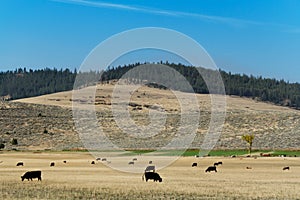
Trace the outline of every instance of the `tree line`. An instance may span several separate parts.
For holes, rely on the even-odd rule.
[[[174,69],[184,76],[191,86],[196,93],[201,93],[205,94],[212,93],[208,88],[202,76],[208,77],[211,79],[209,83],[216,84],[211,86],[211,88],[217,88],[220,83],[217,74],[220,74],[225,87],[225,93],[228,95],[234,95],[242,97],[246,97],[254,99],[261,101],[271,102],[277,105],[286,106],[298,109],[300,109],[300,83],[290,83],[283,80],[279,80],[268,78],[264,78],[260,76],[256,77],[252,75],[249,76],[244,74],[231,74],[230,72],[226,72],[222,70],[214,70],[202,68],[200,67],[186,66],[182,64],[178,64],[165,62],[156,63],[166,65]],[[109,68],[101,76],[102,81],[105,81],[115,79],[119,79],[127,72],[137,66],[141,65],[141,63],[133,64]],[[156,86],[162,88],[164,86]]]
[[[221,81],[215,77],[220,74],[225,87],[225,91],[227,95],[233,95],[251,98],[261,101],[271,102],[275,104],[300,109],[300,83],[290,83],[283,80],[279,80],[267,78],[250,76],[243,74],[233,74],[220,70],[212,70],[199,67],[187,66],[179,64],[165,62],[155,63],[169,66],[184,77],[192,87],[194,92],[206,94],[211,93],[208,88],[204,80],[203,76],[211,78],[210,83],[214,84],[210,88],[217,88]],[[103,82],[120,78],[130,70],[142,64],[143,63],[136,63],[114,67],[108,67],[107,70],[100,72],[91,71],[89,72],[79,73],[75,70],[63,69],[57,70],[56,68],[52,69],[48,68],[35,70],[23,68],[20,68],[13,71],[0,72],[0,97],[8,96],[12,99],[16,99],[36,96],[63,91],[72,90],[74,86],[76,88],[93,84],[98,81]],[[142,81],[152,87],[159,87],[163,89],[167,85],[152,84],[156,77],[163,77],[165,82],[174,83],[174,76],[164,77],[163,75],[164,71],[156,71],[152,78],[152,82],[147,83],[147,76],[149,79],[149,74],[154,72],[146,70],[140,71],[136,71],[135,76],[130,81],[136,82]],[[178,80],[175,85],[167,84],[168,88],[184,91],[184,87],[179,86],[182,80]],[[213,92],[218,93],[215,89]],[[125,78],[130,79],[130,77]]]

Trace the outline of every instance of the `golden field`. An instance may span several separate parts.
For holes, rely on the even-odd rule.
[[[127,173],[114,170],[104,165],[102,161],[96,161],[95,166],[90,163],[96,159],[87,152],[0,152],[0,172],[1,176],[0,183],[1,199],[300,199],[300,157],[264,157],[253,158],[239,157],[235,158],[225,157],[206,157],[202,158],[188,157],[181,157],[171,165],[158,171],[164,182],[142,181],[142,173]],[[42,182],[35,180],[21,182],[20,176],[25,172],[32,170],[42,170]],[[218,172],[204,173],[205,169],[216,161],[222,161],[223,165],[217,167]],[[24,167],[17,167],[16,163],[23,160]],[[281,170],[285,166],[290,166],[290,171],[285,171]],[[198,167],[191,167],[192,162],[198,162]],[[55,167],[50,167],[50,162],[56,162]],[[68,163],[62,163],[65,159]],[[250,166],[253,169],[245,169]]]

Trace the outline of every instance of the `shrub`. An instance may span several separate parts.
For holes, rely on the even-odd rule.
[[[18,145],[18,142],[16,138],[13,138],[11,142],[12,145]]]

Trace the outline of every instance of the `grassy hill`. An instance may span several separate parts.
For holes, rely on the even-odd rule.
[[[7,149],[50,149],[57,150],[83,148],[78,134],[74,126],[72,115],[72,103],[76,101],[72,96],[72,91],[58,93],[17,100],[1,104],[0,115],[0,137]],[[255,139],[252,148],[263,149],[299,149],[300,145],[300,111],[267,103],[260,102],[247,98],[243,98],[235,96],[226,96],[226,116],[225,121],[221,135],[215,149],[242,149],[247,146],[241,139],[242,134],[255,134]],[[140,88],[133,93],[128,108],[132,119],[139,125],[146,125],[150,123],[148,115],[150,110],[156,107],[162,108],[166,114],[166,123],[162,131],[158,134],[150,138],[142,139],[135,139],[123,133],[114,120],[111,110],[111,98],[114,87],[113,83],[98,85],[94,100],[92,96],[87,96],[85,101],[95,105],[99,123],[103,129],[107,137],[111,139],[117,145],[124,148],[150,148],[154,146],[164,146],[173,138],[178,128],[178,122],[180,118],[180,105],[175,96],[171,91],[147,87]],[[211,113],[210,100],[210,96],[205,94],[196,94],[200,108],[200,124],[193,142],[190,148],[199,148],[208,129]],[[89,87],[81,90],[84,96],[89,90],[93,90],[96,88]],[[17,139],[18,144],[14,145],[10,144],[12,139]]]

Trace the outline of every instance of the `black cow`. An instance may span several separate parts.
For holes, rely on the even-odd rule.
[[[142,179],[143,181],[145,176],[146,182],[150,179],[153,179],[154,183],[155,182],[157,181],[162,182],[162,178],[160,177],[158,173],[152,172],[145,172],[142,177]]]
[[[19,162],[15,165],[18,166],[24,166],[24,163],[23,162]]]
[[[131,161],[127,164],[132,165],[134,165],[134,163],[135,162]]]
[[[101,158],[96,158],[96,161],[101,161]]]
[[[155,166],[147,166],[145,170],[145,172],[152,172],[150,171],[155,172]]]
[[[213,171],[217,172],[216,166],[209,166],[205,171],[205,172],[209,172]]]
[[[67,163],[66,159],[65,161],[64,159],[63,163]]]
[[[54,161],[53,163],[52,161],[50,164],[50,167],[54,167],[55,165]]]
[[[92,161],[91,164],[95,164],[95,161]]]
[[[133,158],[133,161],[137,161],[137,158]]]
[[[220,160],[219,162],[214,163],[214,166],[222,165],[223,164]]]
[[[284,167],[283,166],[283,170],[290,170],[290,167],[288,166]]]
[[[102,161],[107,161],[107,159],[106,158],[102,158]]]
[[[197,167],[197,163],[192,163],[192,167]]]
[[[150,161],[149,160],[149,164],[152,164],[154,162]]]
[[[38,182],[39,181],[43,180],[41,178],[41,171],[27,171],[22,177],[21,175],[21,179],[23,182],[25,178],[26,179],[29,181],[30,178],[31,182],[33,178],[38,178]]]

